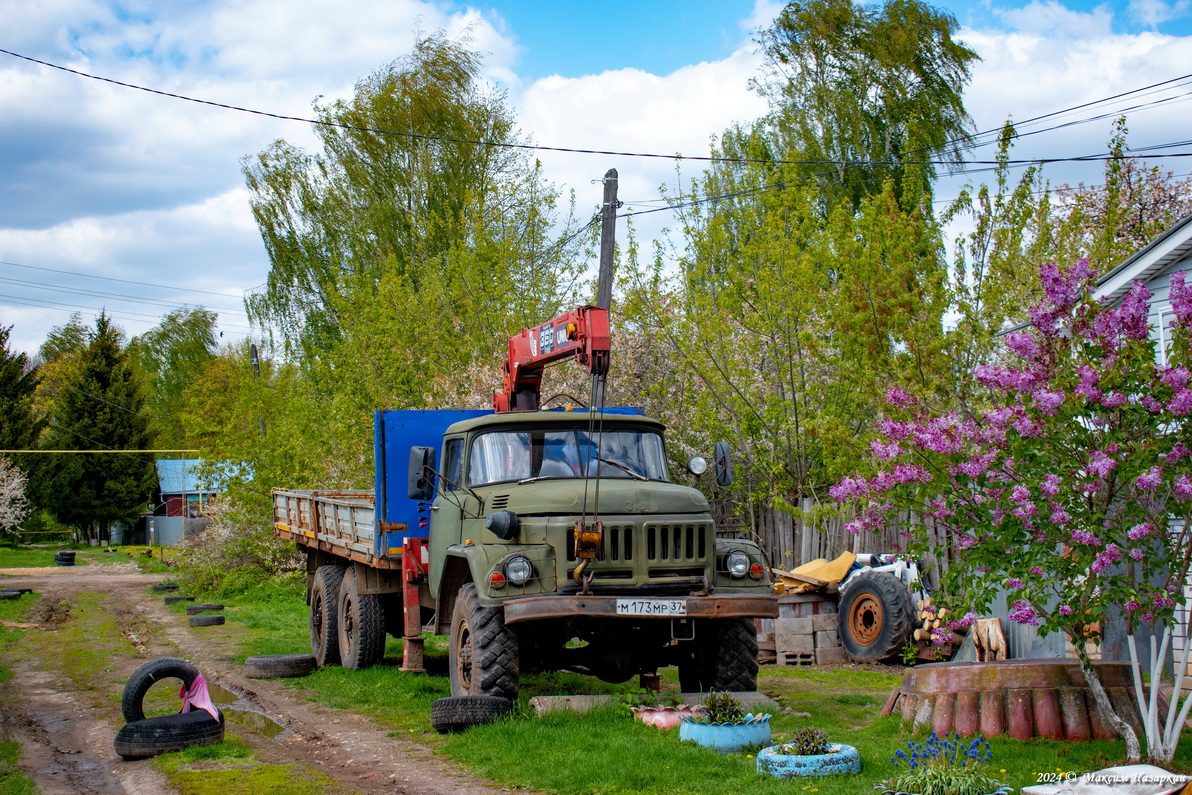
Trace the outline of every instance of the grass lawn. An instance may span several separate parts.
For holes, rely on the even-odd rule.
[[[862,760],[862,774],[848,778],[820,778],[794,782],[758,776],[753,754],[723,755],[678,740],[678,730],[662,731],[636,722],[619,702],[584,715],[562,713],[537,718],[526,704],[531,695],[634,692],[637,679],[618,686],[574,674],[524,675],[520,701],[512,717],[453,736],[440,736],[428,725],[431,701],[448,694],[445,639],[432,638],[426,643],[427,674],[412,674],[399,671],[401,642],[389,638],[385,664],[362,672],[330,667],[292,683],[319,702],[369,715],[395,734],[425,742],[477,774],[511,788],[529,788],[558,793],[816,793],[820,795],[857,795],[895,772],[890,758],[916,736],[902,729],[898,716],[879,717],[890,691],[901,681],[900,673],[851,665],[832,668],[763,666],[758,688],[775,698],[783,709],[771,719],[776,741],[808,725],[824,730],[832,741],[857,746]],[[1123,742],[1076,743],[992,738],[993,758],[985,768],[1000,780],[1017,788],[1037,783],[1042,775],[1069,772],[1080,774],[1124,762]],[[300,586],[295,582],[283,587],[267,587],[242,596],[207,595],[229,605],[228,621],[241,622],[247,630],[243,655],[307,651],[308,647],[306,608]],[[1192,744],[1181,742],[1173,768],[1192,772]],[[674,669],[662,671],[665,692],[679,687]]]
[[[156,548],[154,558],[144,554],[148,548],[144,546],[102,547],[92,547],[88,545],[75,545],[67,543],[59,546],[35,547],[0,545],[0,568],[34,568],[55,566],[54,556],[56,551],[74,551],[76,567],[91,564],[108,565],[131,562],[135,562],[140,570],[147,573],[167,573],[173,569],[160,559],[160,548]]]
[[[21,751],[20,744],[10,739],[5,729],[0,726],[0,793],[7,795],[32,795],[38,791],[32,779],[20,773],[18,767]],[[35,595],[23,595],[18,599],[0,601],[0,622],[21,623],[26,612],[36,599]],[[0,623],[0,657],[25,636],[28,630],[9,626]],[[0,686],[3,686],[12,674],[6,668],[0,667]]]

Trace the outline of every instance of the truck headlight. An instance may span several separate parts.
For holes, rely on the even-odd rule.
[[[530,561],[526,558],[520,555],[516,555],[509,558],[504,565],[504,573],[509,582],[519,586],[525,585],[533,576],[533,567]]]
[[[725,557],[725,566],[730,576],[738,578],[744,577],[749,571],[751,562],[747,554],[743,550],[731,550]]]

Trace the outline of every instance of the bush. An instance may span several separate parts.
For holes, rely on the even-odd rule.
[[[201,592],[209,592],[227,596],[251,590],[264,582],[302,569],[302,560],[292,545],[273,534],[271,520],[252,515],[225,499],[210,503],[209,509],[210,524],[201,535],[188,541],[179,560],[182,576],[190,587]]]

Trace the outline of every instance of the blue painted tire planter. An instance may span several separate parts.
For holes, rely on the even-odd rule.
[[[680,724],[680,740],[691,740],[702,746],[724,753],[737,753],[748,747],[765,746],[771,742],[770,714],[747,716],[746,721],[737,723],[700,723],[684,718]]]
[[[919,795],[916,793],[907,793],[890,789],[881,784],[875,784],[874,787],[876,790],[880,791],[881,795]],[[1008,785],[1003,785],[996,790],[987,795],[1013,795],[1014,789]]]
[[[814,755],[793,755],[781,753],[781,745],[770,746],[758,752],[756,765],[758,773],[780,778],[796,778],[810,776],[845,775],[858,774],[861,768],[859,753],[855,747],[843,744],[829,743],[830,753]]]

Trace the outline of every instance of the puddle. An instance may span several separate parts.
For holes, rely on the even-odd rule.
[[[261,736],[268,738],[275,738],[285,733],[286,729],[268,716],[249,707],[239,695],[217,684],[208,682],[208,690],[211,701],[219,707],[226,720],[244,727]]]

